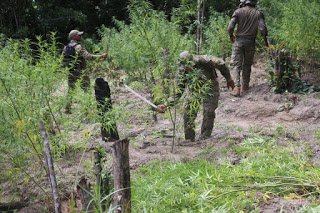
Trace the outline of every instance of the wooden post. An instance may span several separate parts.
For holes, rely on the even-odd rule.
[[[101,184],[101,173],[102,169],[101,164],[101,158],[100,153],[98,148],[96,148],[94,152],[94,157],[95,171],[96,183],[98,188],[100,188]]]
[[[112,145],[113,151],[113,161],[114,183],[114,188],[115,192],[113,200],[113,207],[116,207],[115,213],[131,213],[131,199],[130,176],[129,153],[129,141],[126,137],[126,139],[117,141]]]
[[[113,117],[107,117],[106,114],[107,112],[112,110],[112,105],[111,101],[110,88],[107,82],[102,78],[97,78],[95,82],[95,96],[98,103],[98,106],[99,114],[101,118],[101,130],[102,140],[106,141],[106,142],[110,141],[119,140],[119,137],[116,124],[115,121],[112,121]],[[106,119],[111,120],[111,124],[107,125]]]
[[[44,125],[42,121],[40,121],[39,124],[41,133],[43,140],[45,151],[47,166],[48,166],[49,178],[52,189],[53,194],[54,198],[55,213],[61,213],[61,207],[59,195],[57,187],[56,179],[54,169],[53,160],[52,160],[50,148],[47,136]]]
[[[85,177],[83,175],[80,180],[78,184],[77,185],[77,195],[79,196],[82,206],[82,211],[93,210],[93,206],[91,204],[88,208],[89,203],[92,198],[90,196],[88,192],[90,192],[90,185]]]

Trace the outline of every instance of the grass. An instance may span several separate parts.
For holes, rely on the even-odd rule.
[[[320,176],[319,167],[309,165],[306,153],[297,152],[294,144],[289,142],[286,148],[277,145],[277,138],[256,135],[245,140],[238,146],[233,148],[240,158],[240,163],[236,165],[232,165],[226,160],[219,164],[215,162],[209,163],[205,160],[195,160],[191,162],[183,163],[178,162],[174,163],[155,161],[146,167],[140,168],[139,172],[135,174],[132,188],[134,212],[242,212],[257,212],[259,208],[259,203],[255,195],[256,191],[264,194],[263,198],[265,202],[269,202],[267,198],[276,197],[291,199],[293,197],[298,198],[302,200],[307,199],[312,200],[319,196],[319,185]],[[216,151],[211,148],[211,152]]]

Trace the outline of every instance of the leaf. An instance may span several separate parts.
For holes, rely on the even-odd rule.
[[[85,129],[82,133],[81,137],[82,135],[82,139],[85,139],[89,137],[90,131],[87,129]]]
[[[22,130],[23,128],[25,131],[25,124],[24,120],[20,121],[22,120],[18,120],[15,128],[15,133],[16,131],[18,133],[18,137],[20,137]]]
[[[302,197],[294,193],[290,193],[289,195],[284,198],[288,199],[301,199]]]
[[[267,192],[263,195],[263,199],[265,203],[269,204],[268,199],[270,199],[270,196],[268,194],[271,192]]]

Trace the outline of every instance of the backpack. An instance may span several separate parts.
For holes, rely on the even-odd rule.
[[[65,46],[64,61],[65,65],[71,69],[69,70],[73,70],[75,68],[79,69],[80,67],[80,62],[78,59],[76,62],[77,57],[76,56],[76,51],[75,47],[80,44],[78,43],[74,45],[70,43]]]

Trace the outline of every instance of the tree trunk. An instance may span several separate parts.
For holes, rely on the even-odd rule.
[[[50,148],[47,136],[43,122],[40,122],[39,124],[43,140],[45,151],[46,159],[46,163],[48,167],[49,177],[49,178],[51,185],[54,198],[55,213],[60,213],[61,211],[61,207],[59,195],[57,187],[56,179],[54,169],[53,160],[52,160]]]
[[[106,141],[106,142],[110,141],[119,140],[119,137],[116,124],[114,119],[113,116],[107,114],[108,112],[112,110],[112,105],[111,101],[110,88],[107,82],[102,78],[97,78],[95,82],[95,96],[98,103],[98,106],[99,114],[101,118],[101,130],[102,140]]]
[[[201,50],[202,38],[202,30],[201,28],[204,20],[204,16],[205,2],[204,0],[198,0],[197,21],[197,27],[196,31],[197,43],[197,54],[199,55]]]
[[[116,207],[115,213],[131,213],[131,198],[130,177],[129,154],[129,139],[125,139],[121,140],[115,142],[112,147],[113,147],[113,160],[114,182],[114,190],[115,192],[113,200],[113,207]]]
[[[197,24],[196,35],[197,43],[196,41],[197,49],[197,55],[199,55],[200,51],[200,12],[201,4],[201,0],[198,0],[197,9]]]

